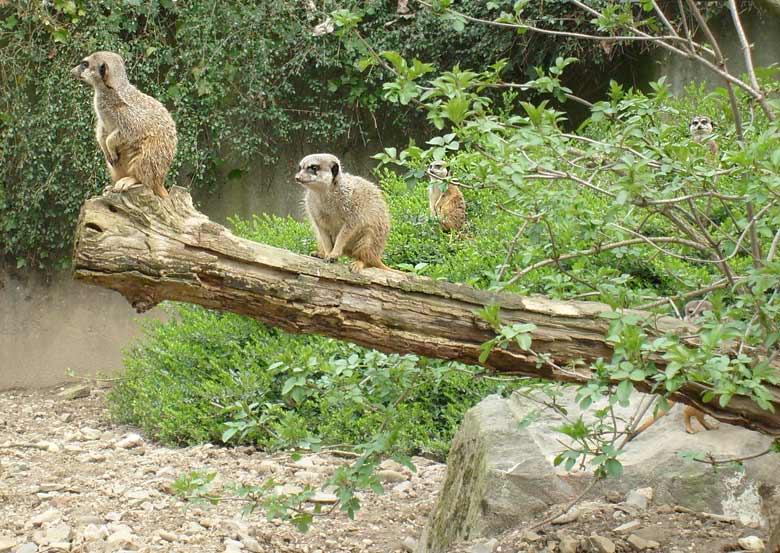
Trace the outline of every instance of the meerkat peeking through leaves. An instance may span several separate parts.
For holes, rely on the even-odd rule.
[[[451,183],[446,183],[443,179],[449,176],[449,172],[444,161],[434,161],[428,167],[427,172],[430,178],[430,183],[428,187],[429,206],[431,216],[438,218],[442,229],[446,231],[459,230],[464,226],[466,219],[466,212],[465,199],[459,188]],[[446,190],[442,191],[442,186],[446,186]]]
[[[718,425],[707,421],[703,412],[693,406],[685,405],[683,412],[684,424],[687,433],[691,434],[696,433],[692,425],[692,419],[695,418],[705,430],[710,430],[717,429]],[[699,300],[692,300],[685,304],[683,320],[687,322],[695,322],[699,321],[704,313],[713,309],[713,304],[707,300],[701,299]],[[674,404],[673,402],[669,402],[669,410],[663,410],[659,409],[657,413],[637,428],[631,438],[632,439],[653,424],[659,419],[667,414]]]
[[[718,145],[711,137],[715,131],[715,125],[709,117],[700,115],[693,117],[689,125],[689,131],[693,140],[696,142],[705,144],[713,155],[718,154]]]
[[[305,188],[304,201],[306,212],[315,230],[318,248],[312,255],[333,263],[343,254],[354,259],[349,268],[354,272],[358,272],[365,267],[373,267],[400,272],[385,265],[381,260],[390,229],[390,219],[388,209],[380,189],[368,180],[344,172],[338,158],[331,154],[312,154],[301,159],[295,180]]]
[[[121,192],[139,183],[148,186],[160,197],[168,196],[165,181],[173,160],[177,143],[176,127],[167,109],[157,100],[141,92],[129,82],[122,57],[114,52],[98,51],[84,58],[80,64],[71,70],[72,76],[94,87],[94,107],[97,118],[95,131],[99,146],[105,158],[113,185],[113,192]]]

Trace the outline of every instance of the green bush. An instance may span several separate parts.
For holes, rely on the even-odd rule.
[[[290,335],[239,315],[214,312],[195,306],[175,305],[167,322],[145,322],[143,339],[125,355],[126,374],[111,396],[113,413],[119,420],[133,423],[163,442],[182,444],[215,441],[251,443],[266,449],[366,443],[381,430],[393,435],[395,453],[423,453],[443,458],[464,412],[487,394],[507,391],[509,384],[475,377],[476,368],[408,355],[389,355],[323,337]],[[486,217],[487,201],[480,203],[479,194],[469,195],[471,224],[462,237],[443,233],[427,214],[427,196],[423,186],[409,190],[403,180],[387,171],[380,182],[389,197],[394,226],[388,248],[387,263],[398,266],[410,265],[434,277],[463,281],[473,274],[475,284],[489,285],[490,279],[480,274],[506,252],[486,253],[501,242],[501,216]],[[237,235],[301,253],[310,252],[315,246],[312,230],[306,222],[264,215],[249,221],[235,219],[231,222]]]

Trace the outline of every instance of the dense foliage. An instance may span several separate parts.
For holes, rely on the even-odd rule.
[[[379,72],[360,73],[355,63],[366,53],[363,41],[344,43],[333,33],[315,37],[311,30],[334,8],[356,8],[363,16],[362,37],[377,48],[397,50],[408,56],[426,59],[443,68],[459,63],[476,68],[504,56],[512,59],[511,73],[521,77],[534,64],[545,65],[557,56],[575,54],[597,66],[618,61],[617,52],[606,53],[597,45],[581,45],[572,40],[534,40],[506,31],[483,32],[479,27],[459,25],[420,9],[411,19],[398,19],[393,2],[349,0],[345,2],[197,1],[54,0],[50,2],[0,2],[0,192],[0,253],[16,260],[18,264],[44,267],[68,261],[61,257],[69,245],[76,213],[85,198],[98,192],[106,183],[106,172],[94,141],[90,90],[70,77],[68,70],[92,50],[116,50],[127,59],[130,79],[143,91],[160,99],[172,112],[180,137],[172,180],[201,191],[215,189],[244,174],[250,162],[274,160],[282,144],[301,142],[312,144],[356,141],[375,132],[374,124],[396,126],[409,122],[407,110],[397,109],[370,116],[383,102]],[[478,17],[491,17],[499,12],[480,0],[463,1],[463,10]],[[540,17],[551,21],[566,10],[566,0],[550,0],[538,9]],[[595,87],[598,71],[583,71],[582,86]],[[565,23],[571,29],[587,23],[584,19]]]

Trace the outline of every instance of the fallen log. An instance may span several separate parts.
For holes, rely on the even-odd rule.
[[[487,305],[499,304],[502,324],[531,323],[537,327],[532,333],[532,352],[510,347],[494,350],[482,365],[496,372],[581,384],[591,379],[590,364],[599,358],[610,359],[613,350],[605,338],[610,321],[599,316],[611,308],[596,302],[560,302],[543,297],[491,292],[417,276],[375,269],[353,275],[345,264],[334,264],[240,238],[194,209],[190,195],[183,188],[173,187],[169,198],[160,199],[142,186],[120,194],[108,193],[84,203],[76,230],[73,265],[76,279],[119,291],[140,313],[165,300],[195,303],[208,308],[243,314],[289,332],[323,334],[387,352],[409,353],[479,365],[480,345],[496,336],[493,328],[474,312]],[[692,405],[722,421],[780,437],[780,388],[770,388],[775,412],[765,411],[745,396],[734,396],[726,407],[700,401],[706,385],[691,382],[670,396],[673,400]],[[695,345],[696,327],[673,318],[649,315],[656,335],[675,333]],[[634,383],[642,391],[651,391],[652,381]],[[660,355],[654,361],[663,368],[664,362]]]

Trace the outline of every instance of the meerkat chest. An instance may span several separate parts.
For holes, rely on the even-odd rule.
[[[116,129],[118,125],[117,121],[118,113],[115,105],[107,100],[104,95],[100,95],[97,91],[94,97],[94,107],[97,116],[107,133],[109,133]]]
[[[322,193],[308,192],[306,199],[306,205],[311,215],[317,222],[319,227],[323,229],[335,234],[346,224],[354,210],[351,195],[342,193],[336,194],[332,192],[326,193]]]

